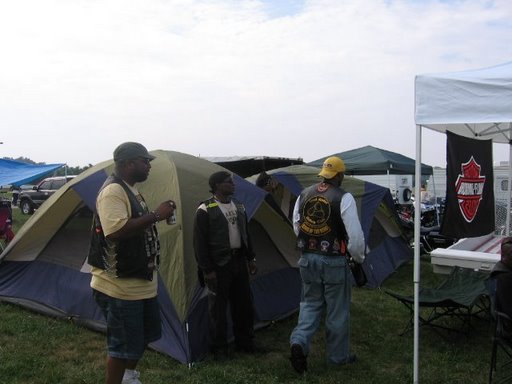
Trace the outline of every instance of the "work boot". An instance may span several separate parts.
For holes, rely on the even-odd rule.
[[[351,364],[356,362],[357,358],[358,357],[354,354],[349,354],[349,355],[344,361],[340,362],[340,365]]]
[[[291,354],[290,361],[292,366],[295,370],[297,372],[300,374],[305,374],[303,373],[307,371],[307,357],[304,353],[302,346],[298,344],[292,344],[291,347]]]

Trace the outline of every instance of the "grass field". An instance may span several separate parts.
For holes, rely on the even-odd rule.
[[[140,363],[141,381],[145,384],[180,383],[345,383],[370,383],[383,384],[412,383],[413,340],[411,332],[398,336],[408,321],[408,313],[405,307],[379,289],[374,290],[354,288],[352,304],[352,348],[359,358],[356,364],[340,367],[329,366],[325,361],[323,328],[316,334],[309,359],[309,372],[301,378],[291,368],[288,359],[289,354],[288,337],[296,322],[296,314],[255,333],[257,344],[267,349],[268,353],[256,356],[236,355],[234,359],[226,362],[216,362],[208,358],[189,368],[164,355],[148,350]],[[12,305],[0,304],[0,383],[13,384],[102,383],[105,353],[105,340],[104,336],[63,320],[49,318]],[[486,383],[490,356],[491,339],[488,321],[476,319],[473,323],[474,328],[469,335],[438,333],[430,329],[420,329],[420,383]],[[383,288],[405,293],[412,293],[412,262],[402,267],[384,283]],[[429,261],[425,258],[422,262],[422,284],[435,284],[441,277],[432,273]],[[15,208],[15,230],[26,220]]]

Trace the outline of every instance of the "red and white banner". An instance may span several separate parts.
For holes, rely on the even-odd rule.
[[[447,179],[446,206],[441,225],[441,234],[457,238],[481,236],[493,232],[495,228],[494,187],[492,149],[492,141],[473,139],[457,135],[451,132],[447,132]]]

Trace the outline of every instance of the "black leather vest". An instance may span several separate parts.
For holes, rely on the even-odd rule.
[[[209,244],[212,260],[219,266],[225,265],[231,259],[231,253],[228,224],[226,218],[220,208],[217,201],[213,198],[212,198],[204,202],[207,209],[209,220]],[[247,223],[245,208],[242,204],[234,199],[232,199],[237,209],[237,223],[241,238],[242,250],[244,257],[251,257],[248,252]]]
[[[299,234],[297,238],[297,247],[304,252],[310,252],[333,256],[346,254],[346,241],[347,237],[345,227],[341,218],[340,209],[340,203],[343,196],[346,192],[340,188],[324,183],[319,183],[303,190],[300,196],[300,205],[299,209],[300,219],[300,223]]]
[[[154,269],[158,266],[159,260],[158,243],[156,227],[153,225],[153,229],[155,236],[153,247],[147,246],[148,240],[145,231],[123,240],[117,241],[113,243],[114,247],[109,248],[102,229],[99,217],[96,212],[94,218],[94,222],[88,259],[88,263],[93,266],[110,272],[120,278],[140,278],[152,281]],[[100,191],[110,184],[115,183],[121,185],[126,192],[130,202],[132,214],[132,218],[137,218],[148,213],[147,207],[146,210],[139,202],[136,197],[120,178],[115,175],[110,175],[101,188]],[[151,249],[156,249],[155,260],[150,263],[148,251]],[[108,256],[110,254],[115,254],[114,258]]]

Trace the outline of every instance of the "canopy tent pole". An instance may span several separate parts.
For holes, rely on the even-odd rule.
[[[391,183],[390,178],[389,167],[386,171],[387,174],[388,188],[391,192]],[[392,197],[395,198],[395,196]],[[396,193],[395,194],[396,196]]]
[[[440,217],[441,211],[441,205],[438,201],[435,181],[433,181],[434,187],[434,206],[436,210],[437,225],[440,226],[441,224],[440,219],[441,221],[441,215]],[[432,176],[433,180],[435,179],[433,174]]]
[[[421,126],[416,124],[416,152],[415,175],[415,203],[414,230],[414,272],[413,276],[414,292],[414,343],[413,376],[413,383],[415,384],[419,383],[419,295],[420,273],[420,231],[421,205],[417,198],[421,192],[421,132]]]
[[[505,235],[508,236],[510,235],[510,216],[511,208],[512,186],[511,184],[512,180],[512,144],[510,141],[509,144],[509,151],[508,170],[509,170],[507,187],[508,191],[507,196],[507,201],[506,228]],[[511,127],[512,123],[509,123],[509,127]]]
[[[435,178],[434,173],[434,169],[433,169],[431,177],[432,180],[434,201],[434,207],[436,211],[436,215],[437,225],[440,226],[440,209],[438,206],[437,196]],[[427,193],[429,188],[428,187],[430,183],[428,183],[427,186]]]

